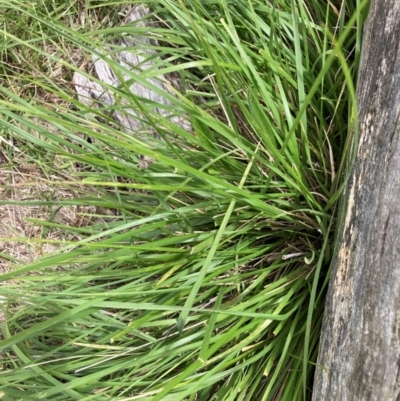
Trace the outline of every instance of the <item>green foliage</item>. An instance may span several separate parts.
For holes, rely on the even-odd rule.
[[[107,222],[83,227],[60,225],[51,220],[34,221],[45,230],[57,230],[70,237],[54,253],[4,274],[0,290],[7,319],[1,324],[3,365],[0,387],[4,400],[221,400],[298,400],[309,399],[330,262],[334,251],[339,199],[350,161],[356,117],[354,88],[360,51],[361,13],[364,3],[307,0],[180,0],[145,1],[160,19],[160,25],[149,32],[137,26],[77,28],[74,16],[79,12],[107,14],[126,2],[32,2],[7,1],[0,2],[3,26],[0,134],[13,143],[52,176],[59,170],[68,171],[70,181],[54,180],[54,187],[67,187],[82,190],[82,196],[64,202],[41,199],[20,204],[49,206],[55,216],[63,204],[114,210],[114,216],[102,216]],[[109,120],[110,108],[91,108],[77,102],[66,84],[52,80],[49,68],[57,59],[70,77],[75,68],[67,57],[72,47],[107,58],[99,52],[102,44],[123,35],[146,35],[159,41],[156,69],[129,76],[170,98],[173,106],[165,108],[174,116],[189,116],[194,132],[187,132],[154,110],[154,105],[130,94],[126,84],[114,89],[122,112],[124,103],[133,106],[144,121],[163,138],[154,144],[128,135]],[[176,99],[147,82],[148,78],[175,71],[185,86]],[[74,106],[51,106],[37,99],[38,88]],[[146,171],[138,168],[140,154],[155,160]],[[117,77],[128,72],[111,61]],[[56,49],[50,55],[48,42]]]

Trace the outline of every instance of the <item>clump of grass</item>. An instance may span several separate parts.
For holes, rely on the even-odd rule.
[[[172,115],[189,116],[194,130],[189,133],[155,112],[153,106],[132,95],[124,84],[114,90],[123,105],[127,102],[141,112],[141,116],[163,139],[153,145],[126,134],[108,120],[110,108],[94,109],[78,103],[65,82],[55,82],[44,75],[29,76],[29,64],[24,65],[23,79],[64,101],[55,105],[43,104],[32,91],[23,95],[11,85],[2,85],[1,130],[9,142],[18,143],[18,151],[33,154],[47,170],[54,187],[80,189],[83,195],[67,201],[36,199],[23,205],[45,205],[53,211],[48,220],[35,221],[46,233],[57,231],[71,235],[59,243],[59,250],[28,265],[18,266],[3,276],[2,296],[6,319],[1,325],[3,362],[0,384],[3,399],[102,400],[294,400],[309,399],[329,268],[335,244],[337,205],[351,153],[350,141],[355,119],[354,83],[359,59],[362,3],[352,2],[214,0],[210,1],[146,1],[161,23],[150,33],[134,25],[120,29],[109,28],[86,32],[70,29],[61,1],[49,15],[43,1],[35,8],[12,1],[0,5],[14,15],[33,22],[40,28],[19,40],[9,25],[7,47],[3,50],[7,56],[15,45],[53,61],[57,58],[45,51],[49,41],[58,49],[57,60],[76,47],[89,54],[120,34],[148,35],[159,40],[158,69],[130,77],[145,84],[150,76],[177,71],[185,88],[177,98],[170,97]],[[103,223],[84,226],[56,223],[58,208],[65,204],[113,210],[113,216],[101,215]],[[140,154],[151,157],[155,162],[143,172],[138,166]],[[14,72],[7,67],[3,73],[9,83],[17,79]],[[78,69],[65,57],[61,62],[65,70]],[[112,64],[117,76],[128,73],[116,63]],[[58,180],[57,171],[68,171],[68,180]],[[107,2],[93,3],[93,10],[107,7]]]

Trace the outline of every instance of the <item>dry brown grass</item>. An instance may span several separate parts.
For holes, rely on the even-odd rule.
[[[67,177],[65,170],[58,170],[56,166],[52,166],[51,173],[19,148],[19,144],[12,143],[0,135],[0,257],[0,273],[7,272],[13,264],[25,264],[58,249],[63,241],[77,239],[72,237],[66,238],[57,230],[45,229],[31,220],[50,221],[68,226],[79,227],[88,224],[90,220],[87,216],[97,212],[94,207],[63,206],[54,213],[54,207],[18,205],[14,202],[47,200],[60,201],[72,199],[81,194],[81,188],[63,185],[64,181],[72,182],[71,177]],[[41,57],[28,47],[14,47],[12,60],[3,55],[2,62],[9,74],[2,78],[2,84],[19,97],[31,99],[34,103],[56,111],[66,112],[72,105],[51,91],[44,90],[44,86],[34,84],[34,79],[38,82],[49,79],[57,86],[72,93],[71,72],[62,62],[65,61],[81,70],[85,69],[88,62],[85,58],[82,50],[61,40],[56,46],[51,40],[43,41],[40,46],[43,52]],[[97,12],[89,12],[81,5],[80,12],[73,18],[65,18],[65,22],[70,28],[79,30],[88,26],[95,28],[108,22]],[[53,128],[44,121],[35,121],[49,129]],[[25,74],[30,77],[30,82],[24,80]],[[72,170],[78,170],[79,166],[72,166]]]
[[[22,159],[12,162],[5,160],[0,166],[0,200],[4,203],[0,207],[0,216],[2,223],[0,227],[0,251],[4,255],[0,262],[0,272],[6,272],[10,267],[10,263],[22,264],[31,262],[47,253],[55,251],[64,241],[79,240],[76,234],[66,236],[56,229],[47,229],[37,224],[32,220],[39,220],[74,227],[81,227],[102,219],[87,216],[96,215],[99,211],[93,206],[86,207],[71,205],[58,207],[18,205],[14,202],[48,200],[52,202],[69,200],[78,197],[82,192],[82,188],[75,189],[62,184],[66,177],[62,175],[48,177],[36,164],[25,164]]]
[[[69,174],[79,171],[79,166],[70,166],[68,173],[56,165],[49,170],[36,161],[29,155],[19,149],[19,144],[15,144],[0,136],[0,250],[0,273],[8,272],[12,265],[20,265],[31,262],[44,255],[57,250],[64,242],[79,239],[74,236],[65,237],[58,229],[45,229],[41,226],[33,222],[33,220],[49,221],[73,227],[81,227],[97,220],[100,224],[101,219],[87,216],[99,213],[95,207],[69,206],[61,206],[55,211],[55,207],[19,205],[15,202],[50,200],[54,202],[74,199],[88,190],[75,186],[71,186],[71,182],[75,181]],[[25,91],[34,91],[34,102],[52,110],[64,112],[72,106],[63,99],[39,86],[33,88],[18,81],[17,75],[12,85],[19,96],[23,98]],[[53,82],[66,90],[72,90],[71,81],[65,77],[70,73],[61,62],[56,61],[60,49],[47,42],[44,49],[51,57],[43,59],[42,68]],[[65,47],[63,58],[67,57],[70,64],[82,69],[88,61],[83,58],[82,50],[72,47]],[[55,129],[44,121],[35,120],[35,123],[46,126],[47,130]],[[36,66],[32,65],[32,74],[40,77]],[[63,161],[59,159],[57,164],[61,165]],[[112,211],[101,212],[110,215]]]

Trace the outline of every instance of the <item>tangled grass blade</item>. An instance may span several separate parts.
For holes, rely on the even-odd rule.
[[[2,249],[0,299],[1,360],[0,391],[4,400],[158,400],[289,401],[310,399],[326,285],[336,236],[338,201],[348,165],[355,104],[353,85],[358,65],[361,24],[356,1],[340,1],[182,0],[140,1],[87,2],[48,0],[27,3],[0,0],[4,44],[0,86],[1,183],[3,190],[0,204]]]

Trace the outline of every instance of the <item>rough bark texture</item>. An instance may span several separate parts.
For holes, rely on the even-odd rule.
[[[328,293],[313,394],[313,401],[343,401],[352,400],[379,401],[400,400],[400,122],[400,0],[372,0],[369,16],[364,29],[363,46],[358,86],[360,139],[357,158],[347,189],[347,206],[343,231]]]

